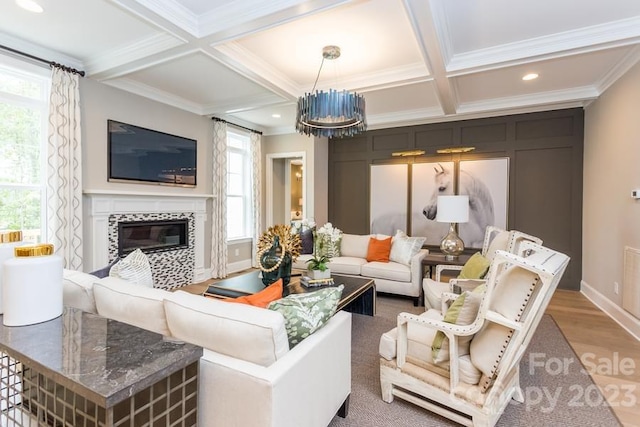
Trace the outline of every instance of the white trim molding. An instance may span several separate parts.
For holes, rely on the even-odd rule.
[[[640,319],[636,318],[607,298],[583,280],[582,279],[580,292],[584,295],[595,305],[633,336],[636,340],[640,341]]]
[[[243,260],[227,264],[227,273],[229,274],[238,272],[252,268],[252,260],[250,259],[245,259],[247,260]]]
[[[206,203],[210,195],[193,195],[189,196],[177,195],[162,195],[132,192],[124,194],[105,191],[91,191],[85,190],[84,217],[84,234],[88,240],[85,246],[85,270],[91,271],[101,268],[108,264],[109,238],[108,222],[109,215],[116,214],[139,213],[195,213],[195,240],[194,245],[195,261],[193,278],[194,282],[201,282],[211,277],[205,269],[204,260],[204,249],[205,223],[207,218]]]

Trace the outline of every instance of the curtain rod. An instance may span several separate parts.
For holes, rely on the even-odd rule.
[[[74,68],[66,66],[62,64],[57,63],[53,61],[49,61],[44,59],[21,51],[2,45],[0,45],[0,49],[29,58],[36,61],[44,63],[52,67],[59,68],[65,71],[79,75],[84,78],[85,74],[85,71],[77,70]]]
[[[223,119],[221,119],[217,117],[212,117],[212,120],[225,123],[243,129],[260,135],[264,134],[260,131],[255,130],[247,127],[235,124],[227,121]]]

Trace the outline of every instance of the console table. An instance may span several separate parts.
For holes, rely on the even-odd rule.
[[[71,308],[65,308],[63,315],[53,320],[29,326],[7,327],[0,324],[0,425],[23,426],[45,425],[66,426],[108,426],[133,425],[166,426],[171,425],[196,426],[197,420],[198,362],[203,350],[195,345],[168,341],[160,335],[129,325]]]

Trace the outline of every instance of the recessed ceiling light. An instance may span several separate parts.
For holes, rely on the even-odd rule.
[[[522,77],[522,80],[527,81],[537,79],[539,75],[536,73],[528,73]]]
[[[37,13],[41,13],[44,11],[43,7],[33,0],[15,0],[15,3],[22,8],[30,12]]]
[[[281,115],[276,113],[271,115],[273,116],[271,117],[276,118],[281,118]]]

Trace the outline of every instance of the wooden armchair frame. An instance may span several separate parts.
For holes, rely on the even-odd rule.
[[[395,360],[380,359],[380,373],[383,401],[391,403],[396,396],[467,426],[494,426],[512,397],[521,402],[525,399],[519,384],[519,364],[569,261],[568,256],[531,242],[523,242],[520,249],[521,256],[498,250],[491,265],[486,283],[487,289],[473,324],[461,326],[407,313],[399,313],[397,327],[397,355]],[[457,343],[458,337],[474,335],[481,329],[485,322],[493,322],[511,329],[513,333],[499,361],[492,386],[484,393],[479,385],[470,385],[460,381]],[[536,274],[539,280],[519,320],[513,321],[492,310],[491,305],[496,284],[502,274],[509,269],[520,267]],[[443,368],[430,369],[407,362],[408,336],[408,326],[412,323],[441,330],[450,340],[449,351],[450,357],[448,378],[442,374]]]

